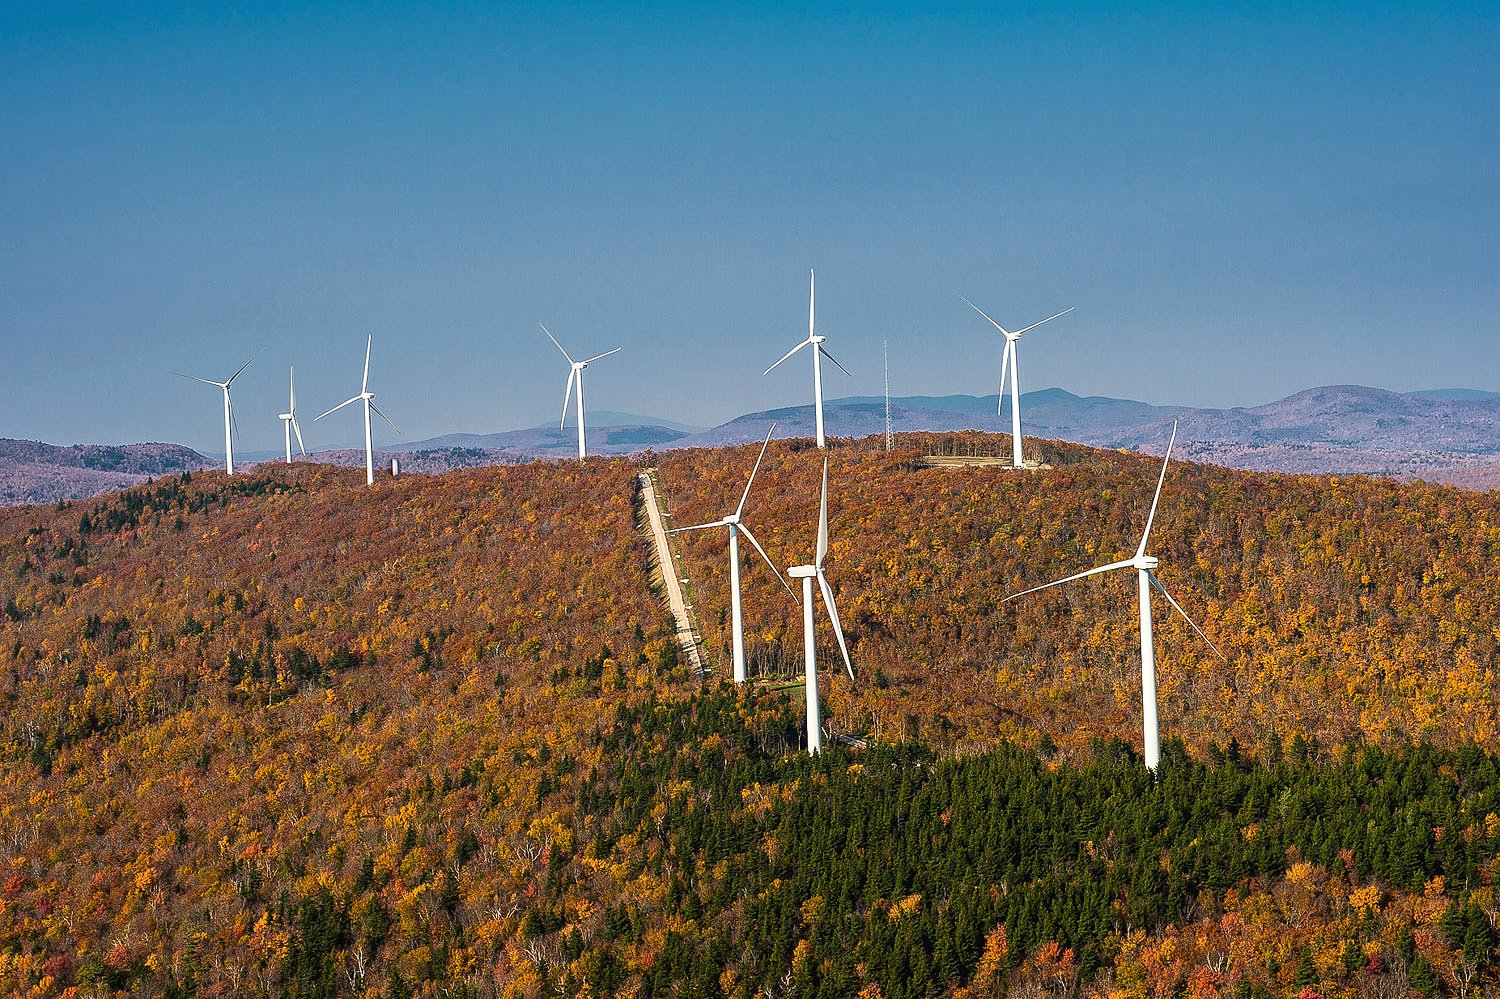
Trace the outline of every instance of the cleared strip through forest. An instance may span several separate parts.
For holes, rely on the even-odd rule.
[[[653,469],[640,472],[641,495],[649,526],[653,536],[657,568],[661,576],[663,587],[675,624],[675,633],[680,648],[689,663],[699,676],[705,672],[697,633],[684,598],[666,531],[655,485]]]

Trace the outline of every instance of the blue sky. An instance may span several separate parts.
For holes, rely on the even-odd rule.
[[[534,324],[541,319],[580,354],[626,348],[588,371],[590,405],[710,424],[750,410],[806,402],[809,377],[801,364],[760,372],[805,332],[807,267],[819,269],[819,327],[855,377],[830,375],[829,395],[879,392],[881,340],[890,340],[895,393],[994,392],[1000,347],[953,294],[964,292],[1002,322],[1025,324],[1071,305],[1078,309],[1022,342],[1023,390],[1059,385],[1077,392],[1200,405],[1254,405],[1321,383],[1500,388],[1496,230],[1500,219],[1500,19],[1493,7],[1036,5],[908,6],[410,6],[13,4],[0,8],[0,436],[76,441],[175,440],[211,450],[222,446],[214,392],[168,374],[170,369],[223,378],[259,347],[267,348],[235,388],[246,449],[277,447],[288,363],[298,365],[300,412],[313,444],[353,442],[358,420],[345,411],[313,427],[310,416],[356,392],[365,333],[376,337],[371,386],[409,440],[445,432],[507,429],[556,418],[567,369]]]

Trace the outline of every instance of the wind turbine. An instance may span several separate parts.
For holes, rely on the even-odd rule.
[[[180,372],[172,372],[179,376],[198,381],[221,389],[223,394],[226,452],[226,474],[234,475],[233,444],[233,431],[237,429],[237,423],[233,419],[230,387],[235,380],[253,361],[262,351],[258,351],[225,381],[219,382]]]
[[[766,451],[776,424],[773,421],[739,503],[733,511],[717,521],[675,529],[670,533],[680,533],[722,527],[728,527],[729,568],[731,588],[731,604],[733,675],[734,683],[745,683],[747,678],[742,616],[738,535],[742,532],[769,566],[777,579],[795,599],[795,595],[742,519],[743,510],[756,474]]]
[[[1023,465],[1018,378],[1018,363],[1017,342],[1023,334],[1072,311],[1072,307],[1015,332],[1007,330],[966,297],[959,295],[961,299],[1004,335],[1006,341],[1002,357],[997,415],[1003,414],[1003,401],[1006,389],[1006,374],[1009,369],[1012,404],[1012,427],[1013,467],[1019,468]]]
[[[537,324],[560,350],[571,366],[566,388],[560,423],[560,431],[565,424],[568,406],[575,382],[577,386],[578,457],[582,459],[586,457],[584,393],[582,372],[591,363],[621,350],[620,346],[581,361],[575,361],[562,346],[543,323]]]
[[[279,419],[283,422],[285,438],[285,462],[290,464],[292,460],[291,442],[293,432],[295,432],[299,448],[302,454],[307,454],[295,413],[295,384],[293,367],[289,375],[290,392],[289,411],[279,415]]]
[[[1145,553],[1177,430],[1175,422],[1146,525],[1135,554],[1132,558],[1115,562],[1076,574],[1005,597],[1002,602],[1065,583],[1118,569],[1136,569],[1138,580],[1142,673],[1142,704],[1144,739],[1143,749],[1147,769],[1155,773],[1158,766],[1160,754],[1157,713],[1155,665],[1151,612],[1151,588],[1153,584],[1192,628],[1227,665],[1228,660],[1171,595],[1155,575],[1159,560]]]
[[[827,481],[827,462],[826,457],[824,461],[818,532],[814,564],[790,567],[787,575],[802,580],[802,605],[804,632],[804,648],[806,683],[806,721],[809,752],[815,754],[821,752],[821,724],[818,697],[818,687],[814,631],[813,580],[817,580],[834,634],[851,680],[854,675],[831,586],[825,576],[824,563],[828,548]]]
[[[816,442],[819,449],[825,448],[824,422],[821,368],[820,358],[825,356],[842,370],[847,376],[851,374],[823,345],[827,337],[815,333],[814,315],[815,293],[815,273],[810,270],[809,323],[809,337],[795,346],[763,373],[768,375],[775,368],[806,346],[812,345],[812,359],[816,432]]]
[[[366,458],[367,484],[374,485],[374,473],[371,416],[372,410],[384,420],[399,434],[399,429],[374,403],[375,394],[368,390],[368,382],[369,366],[372,342],[372,335],[367,335],[367,348],[361,392],[315,418],[315,422],[346,406],[359,401],[363,401],[364,430]]]

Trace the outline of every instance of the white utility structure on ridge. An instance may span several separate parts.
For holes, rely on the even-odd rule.
[[[854,675],[831,586],[825,576],[824,563],[828,547],[828,514],[827,459],[824,462],[818,531],[814,564],[790,567],[788,576],[802,580],[802,606],[806,687],[806,716],[808,751],[814,754],[821,752],[821,722],[819,706],[813,607],[813,579],[817,580],[834,634],[851,680]]]
[[[290,368],[289,373],[289,387],[290,395],[288,412],[279,415],[279,419],[284,423],[285,449],[285,463],[290,464],[292,460],[291,442],[294,431],[301,454],[306,455],[305,445],[295,416],[295,389],[294,368]]]
[[[1177,429],[1175,422],[1145,528],[1134,557],[1079,573],[1005,597],[1004,602],[1054,586],[1117,569],[1135,568],[1138,578],[1142,670],[1143,753],[1147,768],[1154,773],[1159,765],[1160,749],[1158,729],[1155,666],[1151,613],[1151,586],[1155,586],[1192,628],[1227,665],[1228,660],[1164,587],[1153,573],[1160,566],[1157,558],[1145,553]]]
[[[620,351],[622,348],[618,347],[581,361],[575,361],[562,346],[557,339],[544,324],[538,323],[539,327],[560,350],[571,366],[562,409],[562,417],[559,425],[560,431],[565,426],[568,404],[576,381],[577,387],[578,456],[581,460],[586,457],[585,426],[585,411],[582,373],[590,363]]]
[[[352,403],[363,401],[363,410],[367,481],[367,485],[374,485],[374,473],[371,416],[372,410],[384,420],[398,433],[400,432],[393,422],[374,403],[375,394],[368,390],[368,381],[370,357],[372,344],[372,335],[367,335],[367,348],[361,392],[315,418],[315,422]]]
[[[815,299],[815,273],[810,270],[809,317],[809,331],[808,338],[792,348],[762,374],[767,374],[804,347],[812,346],[812,367],[813,371],[816,444],[819,449],[825,448],[823,397],[820,358],[825,356],[848,375],[852,375],[823,345],[827,337],[815,333],[814,311]]]
[[[1012,425],[1013,467],[1020,468],[1023,464],[1018,375],[1018,363],[1017,342],[1023,334],[1072,311],[1072,307],[1015,332],[1009,331],[998,323],[971,301],[960,294],[961,299],[1004,335],[1006,341],[1002,357],[999,391],[997,402],[997,415],[1003,414],[1003,401],[1006,390],[1006,376],[1009,369],[1012,404]]]
[[[734,511],[713,522],[675,529],[668,533],[678,533],[722,527],[728,527],[728,543],[731,602],[733,677],[735,683],[744,683],[747,679],[741,600],[740,567],[738,536],[741,531],[769,566],[778,580],[795,599],[795,595],[742,519],[745,504],[776,425],[773,421],[738,505]]]
[[[233,431],[238,427],[233,418],[230,388],[235,379],[243,372],[264,349],[262,348],[225,381],[219,382],[180,372],[172,372],[180,376],[222,389],[223,398],[226,451],[226,474],[234,475],[233,446]]]

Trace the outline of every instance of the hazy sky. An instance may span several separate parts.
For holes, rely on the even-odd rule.
[[[954,291],[1018,326],[1073,305],[1078,309],[1022,342],[1022,386],[1200,405],[1255,405],[1316,384],[1353,382],[1399,389],[1459,386],[1499,389],[1500,17],[1494,4],[1286,6],[998,5],[699,6],[448,5],[444,12],[396,6],[79,4],[31,2],[0,5],[0,435],[60,442],[166,440],[223,448],[216,391],[172,376],[171,368],[222,379],[261,346],[268,348],[235,386],[245,449],[278,447],[288,363],[299,368],[299,413],[312,445],[356,440],[354,407],[313,426],[312,416],[357,391],[365,334],[375,334],[371,387],[407,437],[515,428],[558,417],[566,366],[535,326],[542,319],[579,355],[626,348],[588,371],[589,405],[711,424],[746,411],[808,401],[807,363],[760,372],[805,333],[808,266],[818,268],[820,331],[855,376],[829,375],[829,396],[879,392],[881,340],[890,340],[895,394],[993,393],[1000,346]]]

